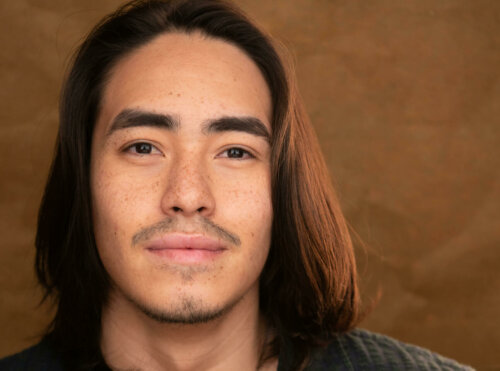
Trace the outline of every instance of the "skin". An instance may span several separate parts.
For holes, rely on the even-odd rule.
[[[270,146],[265,137],[237,130],[206,132],[203,127],[209,121],[228,116],[257,118],[271,132],[271,101],[269,89],[257,65],[238,48],[221,40],[208,38],[199,34],[170,33],[158,37],[130,54],[115,66],[104,89],[101,109],[93,135],[91,162],[91,182],[95,236],[100,257],[113,283],[108,304],[103,310],[101,349],[107,362],[115,369],[169,370],[256,370],[262,344],[266,341],[267,330],[258,308],[259,277],[269,252],[272,217],[270,162]],[[221,244],[225,249],[213,258],[187,262],[157,257],[146,249],[152,240],[174,234],[184,236],[207,236]],[[111,130],[118,115],[125,110],[171,115],[179,125],[175,130],[149,125],[142,125]],[[264,365],[263,369],[276,369],[276,359]],[[195,320],[204,316],[205,322]]]

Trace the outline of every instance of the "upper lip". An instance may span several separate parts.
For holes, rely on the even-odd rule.
[[[151,241],[147,244],[146,249],[153,250],[176,249],[190,249],[214,251],[225,250],[226,248],[220,241],[201,234],[186,234],[174,233],[165,235]]]

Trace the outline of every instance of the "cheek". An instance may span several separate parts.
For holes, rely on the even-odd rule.
[[[220,196],[223,201],[219,201],[218,204],[221,214],[225,214],[224,218],[230,222],[232,227],[242,240],[242,244],[248,244],[256,258],[262,254],[266,256],[270,243],[271,228],[273,216],[271,194],[269,177],[265,176],[257,177],[237,181],[231,184],[227,184],[228,188]]]
[[[129,176],[124,176],[123,172],[115,171],[109,171],[105,169],[96,169],[93,177],[91,186],[92,192],[92,206],[95,233],[98,247],[111,245],[113,242],[121,244],[125,242],[124,239],[130,239],[130,235],[136,230],[140,229],[147,221],[151,216],[151,203],[154,199],[155,191],[158,187],[156,182],[151,183],[141,182]]]
[[[270,176],[266,170],[259,167],[254,171],[244,175],[236,174],[238,175],[231,174],[218,177],[214,186],[214,190],[220,190],[219,194],[218,205],[238,209],[241,216],[245,215],[251,219],[255,217],[259,219],[272,213]]]
[[[252,236],[262,234],[262,232],[266,230],[268,226],[270,227],[272,216],[272,207],[270,197],[266,194],[253,190],[249,190],[245,192],[237,192],[233,202],[228,202],[234,214],[239,216],[234,220],[239,220],[240,227],[249,231]]]

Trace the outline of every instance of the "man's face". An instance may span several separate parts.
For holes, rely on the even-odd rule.
[[[121,60],[113,70],[103,92],[102,106],[93,135],[91,162],[91,183],[95,237],[100,257],[113,283],[112,298],[133,304],[145,312],[164,320],[185,322],[209,319],[247,298],[255,301],[258,296],[258,280],[269,251],[272,217],[272,206],[270,194],[270,145],[266,135],[270,134],[271,100],[268,87],[257,66],[238,48],[221,40],[206,38],[196,34],[170,33],[157,38]]]

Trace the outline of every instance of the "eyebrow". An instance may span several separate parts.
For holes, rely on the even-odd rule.
[[[234,131],[245,132],[256,136],[263,137],[266,141],[270,142],[270,134],[267,128],[260,119],[253,117],[226,116],[213,120],[207,121],[203,126],[202,133],[209,134],[219,132]]]
[[[133,109],[125,109],[118,114],[113,120],[111,125],[107,133],[108,137],[115,132],[121,129],[125,129],[133,127],[154,127],[176,132],[180,126],[180,121],[175,116],[167,114],[161,114],[152,112]],[[208,135],[214,133],[233,131],[243,132],[262,137],[269,142],[271,138],[268,129],[261,120],[255,117],[247,116],[224,116],[216,119],[206,121],[202,127],[202,133]]]
[[[155,127],[173,131],[177,130],[179,126],[179,120],[174,117],[173,115],[163,114],[132,109],[125,109],[118,114],[114,119],[107,133],[108,137],[115,132],[121,129],[125,129],[133,127],[140,127],[144,126],[149,127]]]

